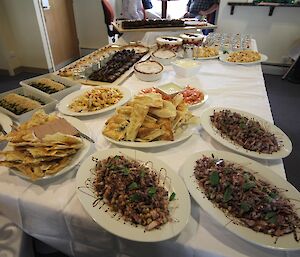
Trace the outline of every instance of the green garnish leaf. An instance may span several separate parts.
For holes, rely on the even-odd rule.
[[[274,192],[270,192],[269,195],[270,197],[274,199],[278,197],[278,194]]]
[[[151,198],[152,197],[155,195],[156,191],[156,187],[150,187],[148,190],[148,194]]]
[[[265,201],[268,203],[272,203],[273,199],[273,198],[268,195],[266,196],[265,197]]]
[[[138,188],[138,184],[136,182],[132,182],[129,186],[128,189],[130,190],[137,189]]]
[[[228,186],[225,190],[223,197],[223,201],[226,202],[230,201],[232,198],[232,187],[230,186]]]
[[[277,222],[277,216],[276,212],[268,212],[267,214],[266,212],[265,218],[267,221],[268,222],[274,224]]]
[[[142,179],[145,175],[145,171],[143,169],[140,174],[140,176]]]
[[[169,201],[173,201],[175,199],[176,195],[176,193],[174,192],[170,195],[169,200]]]
[[[127,167],[124,167],[122,171],[123,171],[124,175],[128,175],[130,171]]]
[[[229,52],[227,50],[223,50],[223,54],[228,54]]]
[[[110,164],[109,163],[107,167],[109,170],[116,171],[117,169],[119,167],[111,163]]]
[[[240,208],[241,206],[242,213],[246,213],[247,212],[251,209],[251,205],[245,202],[242,202]]]
[[[217,171],[213,171],[210,175],[209,178],[210,184],[213,186],[217,186],[219,183],[219,179],[220,181],[219,175]]]
[[[276,214],[276,212],[267,212],[265,216],[266,221],[267,220],[275,216]]]
[[[246,124],[242,122],[240,122],[239,127],[243,129],[246,128]]]
[[[134,194],[130,196],[129,195],[129,199],[131,202],[135,202],[140,200],[140,195],[138,194]]]
[[[249,174],[250,173],[245,172],[243,175],[245,181],[248,182],[250,177]]]
[[[274,216],[268,220],[267,221],[272,224],[276,224],[277,222],[277,216],[276,215]]]
[[[121,158],[121,156],[117,155],[115,155],[113,159],[117,160]]]
[[[255,187],[257,185],[255,184],[257,183],[253,182],[249,181],[251,182],[245,182],[242,187],[244,191],[246,191],[250,190],[250,189]]]

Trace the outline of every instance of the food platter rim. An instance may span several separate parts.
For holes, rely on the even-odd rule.
[[[261,159],[270,160],[274,160],[284,158],[288,156],[292,151],[292,143],[288,136],[278,127],[269,121],[261,117],[246,111],[229,107],[221,107],[210,107],[206,109],[201,113],[200,118],[201,125],[208,134],[221,144],[228,148],[246,156]],[[254,118],[260,122],[264,122],[270,126],[273,133],[274,130],[278,132],[284,137],[285,145],[280,151],[269,154],[254,152],[243,148],[243,147],[233,143],[230,139],[223,138],[220,134],[211,124],[209,118],[210,114],[213,114],[214,110],[226,110],[226,109],[237,112],[244,115],[248,117]]]
[[[236,224],[229,218],[223,212],[213,205],[201,191],[197,186],[197,182],[192,180],[193,174],[192,164],[188,164],[198,159],[204,155],[213,155],[221,158],[226,160],[227,157],[229,161],[239,164],[243,165],[247,164],[247,168],[251,166],[260,167],[263,171],[254,172],[261,177],[266,178],[267,176],[267,181],[270,182],[276,178],[276,183],[280,182],[285,184],[290,190],[292,194],[297,194],[299,200],[300,196],[300,192],[291,184],[286,180],[279,175],[274,172],[271,168],[264,165],[256,161],[245,156],[239,155],[239,154],[226,151],[212,150],[205,150],[194,153],[188,157],[179,169],[179,173],[184,180],[187,187],[192,197],[202,209],[204,211],[216,221],[221,225],[224,225],[224,227],[239,237],[246,241],[269,249],[283,251],[288,251],[292,252],[300,249],[300,244],[295,241],[295,248],[279,246],[278,247],[277,243],[272,245],[264,244],[260,243],[260,239],[255,240],[257,234],[262,237],[267,236],[271,243],[270,237],[274,242],[275,238],[269,235],[261,233],[256,232],[248,228],[241,225]],[[242,233],[248,232],[253,233],[253,240],[251,240],[245,235],[241,235],[238,229],[242,229]],[[299,207],[296,214],[300,215],[300,209]],[[217,216],[221,216],[222,222],[220,220]],[[287,235],[293,237],[292,233]],[[284,195],[291,193],[283,193]],[[297,199],[297,196],[293,198]],[[205,204],[205,207],[202,206]]]
[[[58,172],[52,175],[45,176],[41,178],[37,178],[34,182],[30,178],[19,171],[15,169],[9,168],[10,171],[14,174],[24,179],[33,183],[43,181],[49,180],[49,181],[67,173],[76,167],[82,160],[87,154],[89,152],[91,145],[91,143],[87,140],[83,138],[82,139],[83,144],[83,148],[78,151],[72,158],[72,162],[68,165]],[[83,122],[76,118],[67,116],[62,116],[75,127],[86,134],[89,135],[89,130],[85,124]]]
[[[65,115],[77,117],[88,116],[96,115],[105,113],[115,109],[116,108],[120,106],[125,104],[126,102],[130,100],[131,96],[131,91],[127,88],[114,85],[110,85],[106,86],[96,86],[82,89],[74,92],[68,95],[61,100],[57,105],[58,110],[63,114]],[[67,105],[70,104],[71,100],[73,100],[88,91],[93,89],[94,88],[112,88],[119,89],[124,95],[122,99],[121,99],[115,104],[103,109],[97,110],[99,111],[89,112],[77,113],[69,110]]]
[[[174,237],[178,235],[186,226],[188,222],[190,217],[191,205],[191,200],[188,191],[182,178],[167,164],[152,154],[134,149],[122,148],[110,148],[103,150],[97,151],[92,154],[85,159],[81,164],[76,175],[76,194],[84,208],[95,222],[100,226],[112,233],[123,238],[134,241],[141,242],[157,242],[166,240]],[[108,156],[112,154],[118,154],[122,153],[128,154],[128,152],[135,152],[134,157],[138,158],[136,153],[138,153],[144,157],[138,157],[143,159],[147,155],[147,162],[151,156],[151,158],[156,160],[158,164],[161,164],[168,169],[168,177],[170,174],[173,176],[173,180],[176,176],[176,182],[182,185],[176,185],[177,189],[181,192],[181,198],[180,202],[185,205],[184,216],[184,221],[180,223],[180,227],[176,230],[175,234],[173,228],[171,233],[169,230],[170,235],[165,236],[161,238],[162,229],[149,231],[150,233],[154,231],[156,236],[149,237],[145,237],[144,232],[137,236],[129,237],[130,232],[127,228],[127,233],[120,234],[120,227],[116,230],[113,231],[106,227],[110,226],[111,220],[106,220],[107,222],[101,222],[101,220],[91,214],[86,205],[86,201],[83,197],[84,193],[79,190],[83,184],[81,180],[81,176],[86,176],[86,170],[84,166],[88,165],[92,158],[98,155],[104,159],[107,153]],[[172,226],[174,225],[167,224],[167,226]],[[128,228],[133,229],[132,226]],[[171,187],[174,189],[174,186]]]

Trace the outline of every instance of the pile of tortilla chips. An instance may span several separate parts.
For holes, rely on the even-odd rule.
[[[163,100],[161,94],[157,93],[147,93],[149,94],[138,95],[134,97],[135,98],[126,105],[117,109],[115,115],[106,121],[106,124],[102,134],[117,141],[129,141],[146,142],[162,140],[173,141],[175,133],[181,128],[193,120],[193,116],[184,102],[182,94],[177,94],[171,101]]]
[[[45,124],[59,118],[53,114],[49,115],[46,114],[41,110],[35,113],[30,120],[22,124],[15,130],[5,136],[0,136],[0,141],[7,140],[9,146],[6,151],[0,151],[0,165],[16,169],[20,171],[31,179],[34,180],[41,178],[47,175],[52,175],[60,171],[70,163],[74,154],[83,146],[82,140],[75,136],[59,133],[45,135],[42,139],[35,136],[32,129],[36,126]]]

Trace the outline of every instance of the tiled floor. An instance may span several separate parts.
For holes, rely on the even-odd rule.
[[[265,81],[270,103],[274,121],[277,126],[279,127],[288,135],[292,142],[293,146],[293,150],[290,156],[284,159],[285,169],[288,181],[294,185],[300,191],[300,183],[299,164],[298,160],[300,151],[300,117],[299,113],[300,107],[300,84],[295,84],[290,82],[286,80],[282,80],[280,76],[268,75],[264,75]]]

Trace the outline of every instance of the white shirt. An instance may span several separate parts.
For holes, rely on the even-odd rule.
[[[122,18],[129,19],[134,19],[139,20],[144,19],[144,15],[142,1],[140,0],[123,0],[122,3]]]

